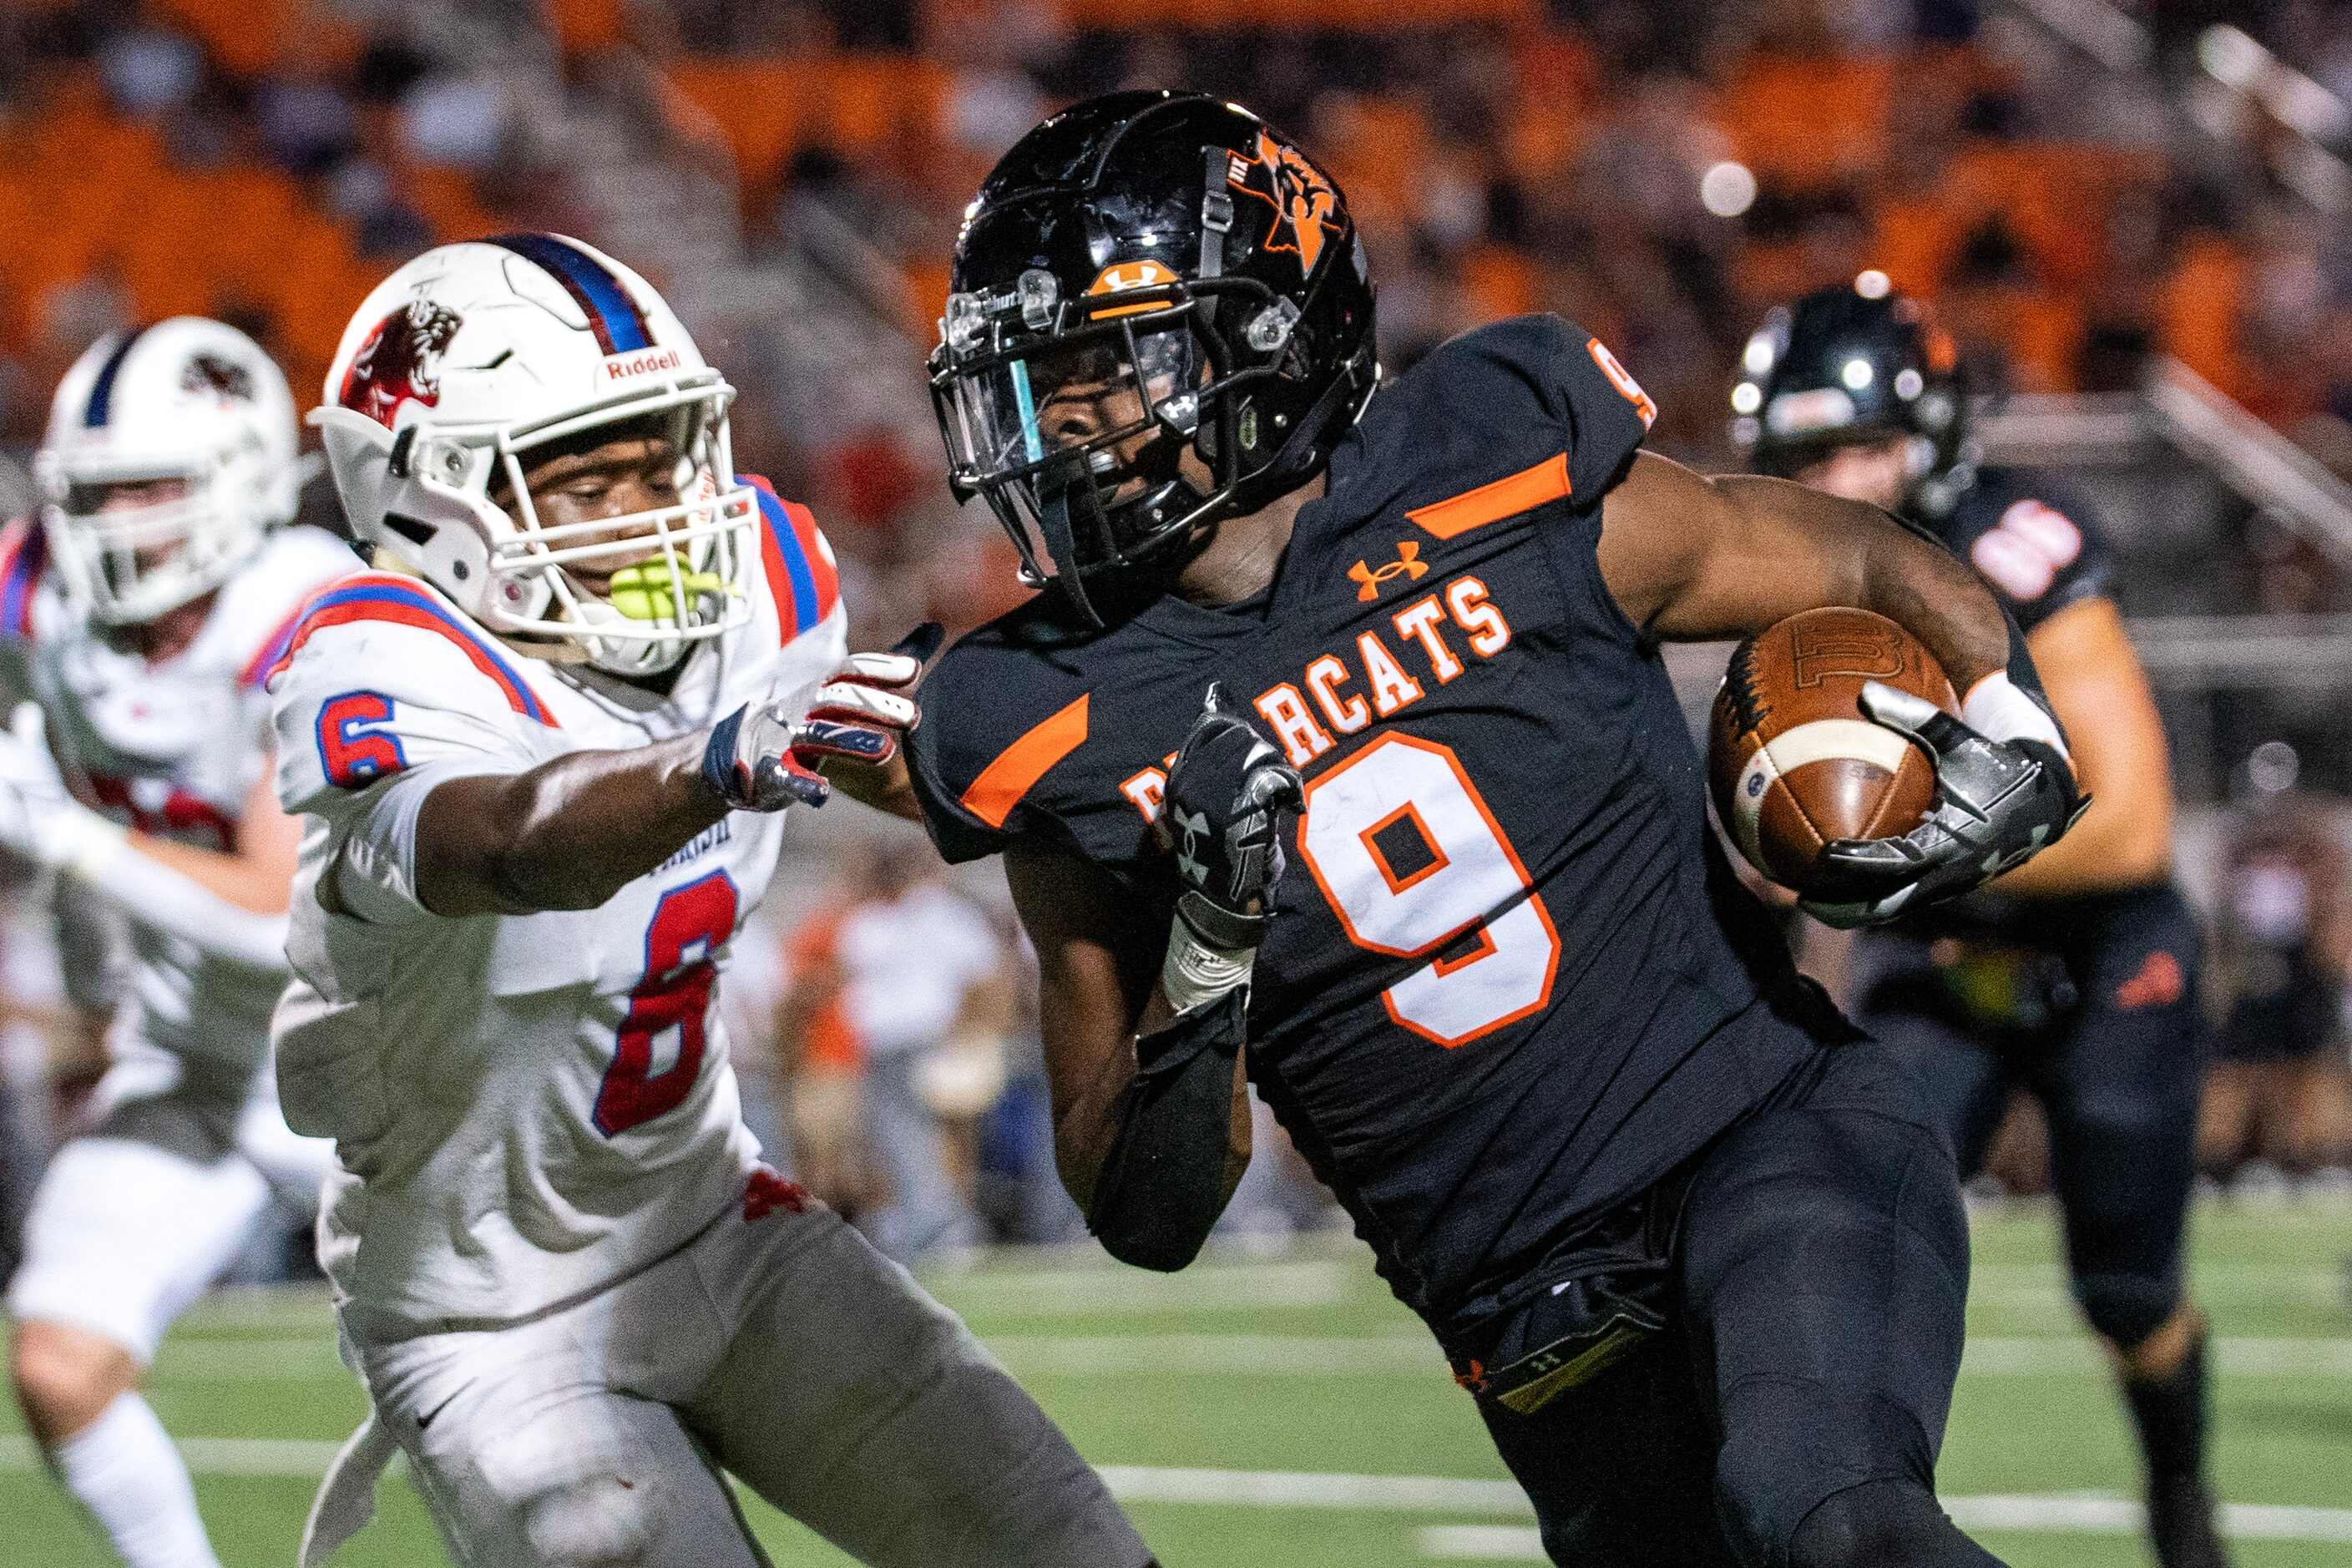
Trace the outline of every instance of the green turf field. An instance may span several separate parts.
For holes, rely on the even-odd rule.
[[[1538,1561],[1528,1515],[1417,1325],[1385,1294],[1353,1245],[1321,1244],[1272,1261],[1206,1263],[1174,1278],[1139,1274],[1084,1256],[1024,1257],[934,1282],[1110,1477],[1171,1567],[1370,1568],[1453,1561]],[[2352,1207],[2340,1203],[2200,1213],[2196,1239],[2198,1286],[2220,1333],[2219,1466],[2242,1568],[2317,1568],[2352,1563],[2352,1326],[2342,1259],[2352,1247]],[[2074,1325],[2040,1215],[1979,1221],[1969,1354],[1944,1458],[1941,1488],[1958,1517],[2019,1568],[2105,1568],[2145,1561],[2129,1522],[2134,1462],[2101,1363]],[[222,1558],[230,1566],[289,1564],[316,1472],[361,1413],[362,1397],[336,1363],[322,1300],[310,1293],[220,1296],[191,1315],[158,1360],[153,1395],[166,1423],[186,1445]],[[9,1411],[0,1429],[0,1564],[62,1568],[106,1561],[48,1484]],[[438,1563],[433,1533],[403,1481],[389,1479],[377,1522],[336,1560],[343,1565]],[[846,1562],[757,1504],[753,1513],[780,1568]]]

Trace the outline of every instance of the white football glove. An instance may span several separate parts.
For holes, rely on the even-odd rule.
[[[855,654],[814,692],[803,687],[740,709],[714,725],[704,755],[702,773],[713,791],[738,810],[775,811],[795,805],[823,805],[830,788],[818,768],[825,761],[837,758],[878,767],[897,756],[901,738],[919,723],[919,709],[908,692],[919,681],[926,660],[941,641],[940,628],[929,622],[890,652]]]
[[[10,730],[0,732],[0,846],[51,869],[68,869],[119,841],[123,831],[72,798],[46,739],[45,716],[37,704],[28,700],[16,707]]]

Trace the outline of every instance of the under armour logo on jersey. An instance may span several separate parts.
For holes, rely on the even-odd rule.
[[[1357,596],[1360,602],[1369,602],[1376,599],[1386,584],[1401,574],[1415,582],[1429,573],[1431,567],[1419,560],[1420,543],[1415,541],[1402,541],[1397,546],[1398,559],[1375,569],[1361,559],[1349,569],[1348,575],[1360,585]]]

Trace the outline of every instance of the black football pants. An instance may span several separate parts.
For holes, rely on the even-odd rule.
[[[1919,1082],[1936,1122],[1950,1138],[1963,1180],[1981,1170],[2012,1085],[2023,1087],[2041,1102],[2048,1121],[2052,1183],[2062,1211],[2074,1289],[2088,1321],[2107,1340],[2127,1349],[2164,1324],[2182,1300],[2181,1246],[2192,1181],[2205,1028],[2195,985],[2200,959],[2198,924],[2177,893],[2168,889],[2120,897],[2097,912],[2074,949],[2059,956],[2069,1002],[2039,1031],[1974,1028],[1940,996],[1921,949],[1914,964],[1896,963],[1869,988],[1859,1022],[1887,1044]]]
[[[1902,1068],[1884,1047],[1870,1042],[1825,1049],[1802,1081],[1722,1138],[1701,1157],[1684,1202],[1663,1331],[1584,1384],[1523,1416],[1484,1399],[1480,1407],[1502,1455],[1533,1501],[1552,1561],[1582,1568],[1962,1568],[1996,1563],[1950,1524],[1935,1503],[1931,1481],[1961,1354],[1968,1264],[1967,1231],[1951,1156]]]

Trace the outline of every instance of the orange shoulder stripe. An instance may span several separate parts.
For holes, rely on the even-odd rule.
[[[1521,514],[1543,504],[1568,497],[1571,492],[1567,457],[1564,452],[1527,469],[1446,499],[1408,510],[1407,518],[1437,539],[1445,541],[1499,520]]]
[[[1042,776],[1087,739],[1088,731],[1088,694],[1081,694],[1076,700],[1024,733],[986,766],[959,798],[962,807],[991,826],[1001,828],[1013,808]]]

